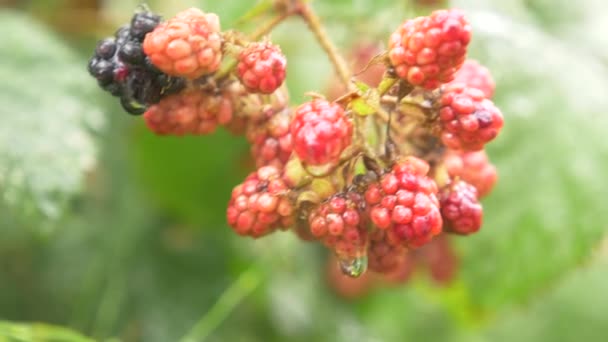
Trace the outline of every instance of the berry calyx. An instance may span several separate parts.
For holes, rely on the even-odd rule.
[[[440,84],[450,82],[453,78],[455,73],[465,60],[466,50],[471,38],[471,27],[460,10],[453,9],[451,10],[439,10],[434,12],[429,16],[414,18],[403,23],[390,37],[388,46],[389,50],[389,59],[397,75],[411,84],[429,89],[436,89]]]
[[[367,237],[366,227],[367,223],[364,215],[362,215],[364,203],[362,196],[356,192],[348,191],[349,192],[336,194],[320,205],[310,213],[308,220],[311,234],[318,239],[327,247],[335,253],[338,258],[343,259],[349,259],[361,257],[365,252]]]
[[[290,129],[294,143],[294,151],[301,160],[311,165],[321,165],[337,162],[343,150],[351,144],[352,136],[352,124],[346,116],[342,107],[335,103],[331,103],[325,100],[317,99],[312,101],[305,103],[296,108]]]
[[[228,124],[231,120],[233,111],[229,99],[221,95],[210,94],[196,89],[189,89],[182,92],[164,98],[157,104],[150,107],[144,115],[145,121],[150,130],[159,135],[204,135],[214,132],[218,124]]]
[[[482,149],[485,144],[493,140],[498,134],[503,127],[504,121],[502,114],[498,108],[489,100],[485,96],[481,90],[474,88],[470,88],[461,83],[452,83],[442,86],[442,94],[438,104],[439,121],[441,128],[441,140],[448,148],[456,150],[474,151]]]
[[[285,229],[292,225],[294,220],[294,208],[287,195],[289,189],[282,180],[280,170],[272,166],[265,166],[250,174],[243,183],[234,188],[227,210],[227,222],[237,234],[257,238],[268,234],[280,228]]]
[[[158,69],[170,75],[184,77],[190,79],[195,79],[207,74],[214,72],[219,68],[222,57],[222,38],[220,32],[220,24],[218,16],[213,13],[206,13],[194,7],[178,14],[173,18],[159,25],[151,32],[147,34],[143,43],[144,52]]]
[[[444,230],[463,235],[471,234],[476,232],[481,228],[483,215],[483,209],[478,199],[475,187],[463,181],[459,181],[450,184],[440,192],[439,196],[441,207],[441,212],[444,222]]]
[[[495,82],[489,70],[484,66],[475,60],[467,59],[456,73],[454,78],[453,83],[463,83],[468,87],[480,89],[486,98],[491,99],[495,90]]]
[[[281,51],[279,47],[268,42],[255,42],[246,47],[239,55],[237,69],[237,74],[242,84],[251,92],[268,94],[272,93],[282,85],[286,76],[286,58]]]
[[[458,178],[472,185],[476,188],[478,195],[480,199],[484,197],[490,193],[497,181],[498,175],[496,167],[491,164],[485,151],[481,150],[472,152],[452,151],[448,151],[444,158],[444,163],[447,169],[449,176],[453,178]]]
[[[437,197],[437,186],[433,180],[426,176],[429,169],[428,163],[415,157],[408,157],[394,165],[392,169],[381,177],[379,181],[371,184],[365,192],[365,199],[367,203],[370,217],[376,228],[387,231],[387,240],[393,244],[412,248],[419,247],[429,242],[432,238],[440,233],[442,228],[442,221],[439,209],[439,203]]]

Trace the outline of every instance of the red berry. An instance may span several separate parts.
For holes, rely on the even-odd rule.
[[[252,154],[256,162],[257,167],[268,165],[272,165],[281,168],[286,164],[290,157],[293,149],[292,140],[292,136],[289,129],[290,121],[290,113],[287,108],[273,115],[267,120],[255,122],[251,122],[247,129],[247,137],[252,144],[251,148]]]
[[[471,27],[464,17],[463,11],[453,9],[451,10],[437,10],[427,17],[419,17],[406,21],[392,34],[389,40],[389,58],[398,76],[413,85],[431,89],[437,88],[440,84],[450,82],[453,78],[455,73],[465,60],[466,50],[471,38]]]
[[[498,134],[504,125],[504,120],[501,112],[490,100],[486,99],[484,94],[481,90],[474,88],[469,88],[461,83],[452,83],[442,86],[442,93],[439,103],[439,122],[441,126],[441,140],[448,148],[458,150],[474,151],[482,149],[486,143],[491,142]]]
[[[270,165],[259,169],[248,176],[243,183],[234,188],[227,210],[227,221],[237,234],[257,238],[273,232],[278,228],[287,228],[293,224],[294,218],[294,208],[286,194],[289,190],[281,178],[280,170]]]
[[[441,232],[442,222],[439,210],[439,203],[437,197],[437,186],[433,180],[426,176],[429,169],[428,163],[415,157],[408,157],[402,161],[398,163],[377,182],[370,185],[366,191],[365,196],[371,220],[379,229],[386,231],[388,240],[394,245],[399,245],[405,247],[418,247],[424,245]]]
[[[257,42],[251,44],[244,50],[240,53],[237,69],[238,76],[242,83],[250,92],[263,93],[268,94],[272,93],[282,85],[286,76],[286,59],[279,47],[267,42]]]
[[[222,57],[222,38],[220,32],[220,24],[218,16],[213,13],[205,13],[198,9],[192,8],[178,14],[178,15],[166,22],[162,23],[151,32],[146,35],[143,45],[144,52],[158,69],[170,75],[194,79],[216,71],[219,67]]]
[[[366,222],[362,209],[364,202],[362,196],[355,192],[347,192],[334,195],[311,212],[308,219],[310,232],[341,259],[351,259],[361,257],[365,252],[365,248],[367,239]]]
[[[188,134],[197,135],[209,134],[215,131],[218,124],[228,124],[231,120],[233,111],[230,101],[225,97],[221,95],[211,95],[205,92],[192,89],[163,98],[159,103],[151,106],[144,114],[144,118],[149,129],[155,133],[161,135],[184,135]]]
[[[344,149],[350,145],[352,137],[352,124],[345,115],[343,108],[337,104],[329,102],[325,100],[317,99],[300,105],[295,111],[290,129],[294,142],[294,150],[299,158],[306,163],[313,165],[323,165],[329,163],[337,162]]]
[[[454,78],[453,83],[464,83],[467,87],[476,88],[482,91],[485,97],[489,99],[493,96],[495,88],[495,83],[489,70],[485,67],[474,60],[468,58],[456,73]]]
[[[471,152],[449,151],[444,158],[444,162],[449,174],[453,178],[458,178],[474,186],[478,193],[479,199],[489,194],[495,185],[498,178],[497,170],[495,166],[491,164],[485,150]]]
[[[475,233],[481,228],[483,215],[483,209],[478,199],[475,187],[463,181],[459,181],[450,184],[440,192],[439,196],[441,208],[441,212],[444,223],[444,229],[453,233],[465,235]]]
[[[399,268],[407,263],[407,249],[401,245],[389,239],[389,233],[386,231],[381,229],[377,229],[370,233],[369,240],[369,244],[367,250],[368,262],[368,266],[371,271],[384,274],[390,274],[394,272],[398,272]]]

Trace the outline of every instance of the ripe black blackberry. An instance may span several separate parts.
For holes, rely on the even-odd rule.
[[[100,87],[119,98],[123,107],[128,113],[136,115],[142,114],[149,105],[156,103],[164,96],[178,91],[184,88],[185,80],[181,78],[171,77],[163,73],[154,67],[143,52],[142,44],[146,34],[154,29],[160,23],[161,17],[149,11],[142,11],[135,14],[132,18],[130,25],[125,25],[118,29],[113,37],[103,39],[98,42],[95,52],[88,65],[88,70],[91,75],[96,78]]]

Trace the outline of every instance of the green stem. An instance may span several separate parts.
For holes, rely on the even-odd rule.
[[[205,340],[230,314],[239,303],[256,289],[261,282],[262,276],[256,269],[252,267],[240,275],[238,279],[229,287],[224,291],[217,301],[205,315],[201,317],[199,321],[195,324],[188,334],[181,338],[179,342],[196,342]]]

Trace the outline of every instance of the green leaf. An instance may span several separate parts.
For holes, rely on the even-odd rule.
[[[8,11],[0,11],[0,29],[7,34],[0,35],[0,104],[0,203],[18,218],[40,217],[46,221],[58,218],[67,200],[82,189],[83,172],[90,170],[95,164],[97,151],[93,133],[104,125],[99,107],[90,99],[99,93],[92,91],[96,86],[94,80],[87,75],[86,62],[80,59],[57,38],[49,34],[47,30],[23,15]]]
[[[92,342],[93,340],[66,328],[40,323],[17,323],[5,321],[0,321],[0,340],[4,342],[32,342],[36,341],[45,342]]]
[[[497,81],[496,101],[505,115],[505,126],[499,138],[489,146],[489,154],[498,167],[500,178],[497,188],[485,201],[484,226],[481,233],[459,240],[464,254],[462,268],[464,280],[469,289],[471,301],[486,310],[524,301],[534,296],[565,273],[589,257],[590,252],[605,233],[606,225],[600,218],[606,216],[604,198],[608,191],[608,183],[603,180],[608,171],[608,141],[605,136],[608,118],[605,114],[608,102],[605,92],[608,87],[608,73],[605,67],[591,56],[552,38],[530,26],[519,24],[509,18],[485,12],[469,12],[475,34],[472,54],[483,61],[493,72]]]
[[[608,297],[602,295],[608,285],[608,258],[607,247],[605,243],[602,250],[589,265],[572,273],[557,286],[545,294],[535,299],[530,306],[511,310],[502,315],[490,326],[483,330],[489,341],[581,341],[599,341],[604,340],[608,333],[608,327],[605,314],[608,310]]]

